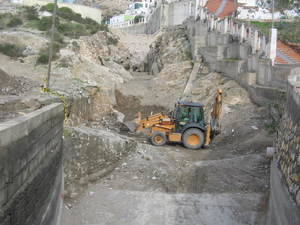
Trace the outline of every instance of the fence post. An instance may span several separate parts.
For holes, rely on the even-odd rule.
[[[275,61],[276,56],[277,46],[277,29],[273,28],[271,28],[270,33],[271,34],[269,46],[270,46],[269,53],[269,58],[271,59],[272,63],[273,66]]]
[[[245,27],[243,22],[240,29],[240,43],[243,43],[243,41],[245,37]]]
[[[254,34],[252,45],[252,53],[255,54],[258,49],[257,46],[258,48],[258,31],[256,30],[255,29]]]
[[[224,27],[223,31],[225,35],[228,31],[228,18],[225,18],[224,21],[224,26],[223,29]]]

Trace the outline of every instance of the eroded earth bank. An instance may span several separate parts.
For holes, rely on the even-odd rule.
[[[180,26],[170,30],[165,30],[154,36],[134,36],[114,31],[114,35],[119,36],[118,48],[125,45],[123,55],[111,61],[97,57],[103,54],[103,50],[92,50],[96,45],[96,39],[79,43],[80,53],[88,56],[90,65],[81,59],[75,67],[89,72],[76,73],[79,79],[88,82],[97,76],[101,78],[96,86],[86,88],[92,97],[87,99],[92,106],[88,111],[89,118],[83,118],[78,112],[85,108],[84,100],[73,103],[72,115],[65,131],[65,200],[61,225],[108,224],[114,225],[118,224],[139,225],[145,224],[230,225],[264,224],[269,186],[269,162],[265,155],[265,148],[272,145],[273,136],[272,129],[275,125],[274,119],[275,115],[269,113],[269,108],[256,106],[250,100],[247,92],[232,80],[210,70],[206,63],[194,64],[188,40],[184,28]],[[222,133],[215,138],[210,148],[196,151],[188,150],[179,145],[169,145],[158,147],[151,146],[146,137],[126,132],[121,122],[136,118],[137,112],[141,111],[144,116],[152,113],[171,110],[175,102],[182,97],[203,103],[207,114],[209,114],[217,88],[222,88],[224,92],[222,123]],[[182,96],[191,72],[197,75],[187,96]],[[107,80],[105,73],[98,75],[92,73],[98,68],[112,72],[112,76]],[[75,61],[79,56],[72,55],[70,49],[64,55]],[[114,47],[107,51],[107,58],[111,54],[117,54],[118,49]],[[98,67],[92,67],[95,63]]]

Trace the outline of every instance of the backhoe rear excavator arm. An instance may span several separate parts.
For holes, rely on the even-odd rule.
[[[209,146],[211,142],[214,135],[220,133],[221,128],[220,125],[220,117],[222,110],[222,90],[220,89],[218,89],[214,104],[212,109],[210,122],[207,126],[206,137],[204,146],[207,147]]]

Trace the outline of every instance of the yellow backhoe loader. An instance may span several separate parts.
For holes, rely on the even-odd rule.
[[[186,148],[193,149],[199,149],[202,147],[208,147],[214,136],[220,133],[220,123],[219,123],[222,106],[222,90],[218,89],[211,113],[210,123],[206,124],[204,118],[204,112],[203,105],[199,103],[183,101],[179,101],[175,106],[174,111],[169,115],[165,115],[162,113],[155,114],[142,119],[140,112],[138,117],[135,121],[136,126],[135,130],[144,132],[148,134],[153,145],[160,146],[165,144],[168,142],[173,142],[182,143]]]

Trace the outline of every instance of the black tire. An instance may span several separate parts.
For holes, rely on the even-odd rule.
[[[155,133],[154,131],[150,139],[152,144],[156,146],[160,146],[165,145],[167,141],[166,134],[164,133],[159,131],[155,131]]]
[[[183,135],[182,140],[185,147],[189,149],[195,149],[193,150],[199,149],[203,146],[204,142],[204,136],[203,132],[199,129],[195,128],[191,128],[187,130],[186,130]]]

